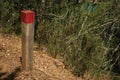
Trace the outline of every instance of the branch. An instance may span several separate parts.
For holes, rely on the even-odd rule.
[[[44,14],[45,16],[49,16],[58,18],[62,19],[66,18],[64,17],[67,16],[67,15],[70,10],[66,10],[68,11],[63,15],[60,16],[52,13],[48,14]]]

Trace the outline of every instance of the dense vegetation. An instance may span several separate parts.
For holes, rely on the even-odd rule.
[[[120,79],[120,26],[120,13],[119,8],[120,10],[120,4],[119,0],[100,0],[96,2],[91,2],[91,0],[38,0],[23,0],[25,1],[17,0],[2,0],[0,4],[1,6],[1,14],[0,19],[1,17],[1,22],[4,33],[19,34],[21,33],[20,11],[25,9],[29,9],[35,11],[36,13],[35,37],[36,43],[37,41],[39,45],[44,44],[48,46],[49,52],[50,50],[49,55],[63,59],[65,64],[66,64],[66,68],[67,68],[73,72],[73,74],[74,74],[78,76],[82,76],[86,74],[89,74],[88,78],[92,78],[96,80],[103,80],[107,79],[116,80]]]

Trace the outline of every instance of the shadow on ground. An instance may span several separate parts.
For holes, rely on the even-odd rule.
[[[7,75],[8,73],[7,72],[1,72],[2,68],[0,68],[0,80],[14,80],[14,78],[16,77],[17,74],[21,71],[21,68],[20,67],[18,67],[11,74]],[[7,75],[7,76],[6,75]]]

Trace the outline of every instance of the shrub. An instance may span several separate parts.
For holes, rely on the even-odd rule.
[[[100,78],[103,77],[103,74],[108,74],[111,79],[110,75],[114,75],[114,73],[118,75],[120,74],[118,70],[119,68],[120,70],[120,54],[119,56],[120,50],[120,29],[119,24],[120,26],[119,13],[120,15],[119,8],[119,2],[118,0],[102,1],[99,3],[95,3],[84,1],[81,3],[77,2],[78,0],[55,0],[47,1],[49,0],[43,1],[36,0],[32,1],[25,1],[23,2],[18,0],[14,1],[4,0],[2,6],[2,11],[5,10],[1,14],[2,23],[4,32],[15,33],[19,34],[20,30],[20,23],[19,14],[20,10],[25,9],[30,9],[35,11],[36,13],[36,18],[35,35],[35,39],[38,43],[39,44],[47,44],[49,51],[49,55],[53,56],[54,57],[61,57],[64,61],[66,65],[67,68],[72,71],[75,75],[79,76],[83,76],[85,72],[86,74],[88,71],[91,76],[93,79],[95,75],[98,79],[107,79],[106,76],[104,78]]]

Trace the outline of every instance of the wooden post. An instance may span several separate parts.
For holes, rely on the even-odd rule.
[[[33,62],[33,58],[32,60],[33,56],[33,49],[34,35],[34,24],[35,18],[34,20],[35,17],[34,12],[29,10],[23,10],[22,12],[21,10],[21,14],[22,28],[22,66],[24,70],[32,70]]]

